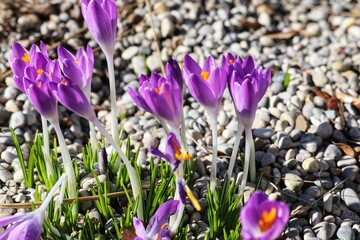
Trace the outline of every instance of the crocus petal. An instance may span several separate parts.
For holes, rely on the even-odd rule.
[[[182,203],[182,204],[186,204],[186,194],[184,184],[181,178],[180,180],[179,178],[178,182],[178,186],[180,199]]]
[[[59,60],[61,63],[66,59],[70,59],[74,61],[76,61],[75,57],[71,53],[71,52],[67,50],[67,49],[60,45],[57,49],[57,52]]]
[[[28,219],[30,220],[23,221],[19,223],[14,226],[12,226],[8,229],[5,231],[9,234],[5,234],[4,237],[6,236],[6,238],[3,238],[3,234],[2,236],[1,234],[0,240],[2,239],[11,239],[32,240],[39,240],[41,236],[42,228],[42,221],[41,223],[37,221],[34,219]]]
[[[25,217],[26,219],[26,214],[19,214],[17,215],[13,215],[0,218],[0,228],[1,228],[11,223],[20,221],[24,219]]]
[[[24,77],[24,72],[25,68],[29,65],[27,63],[22,60],[18,58],[15,58],[10,65],[15,76],[17,76],[21,78],[22,77]]]
[[[83,75],[83,73],[79,68],[75,62],[69,59],[65,59],[63,62],[63,70],[62,68],[65,77],[69,79],[80,88],[81,88],[83,91],[86,85],[86,82],[84,82],[85,78]]]
[[[214,95],[218,100],[219,102],[222,97],[226,86],[227,80],[227,75],[226,71],[220,68],[216,68],[216,69],[210,72],[210,75],[208,81],[210,85],[211,83],[211,88],[214,94]]]
[[[115,45],[115,34],[116,34],[113,30],[113,22],[109,18],[108,14],[98,2],[94,0],[91,0],[86,6],[83,2],[81,9],[82,9],[82,14],[84,18],[88,28],[94,38],[106,54],[113,54]]]
[[[210,87],[209,83],[208,83],[198,75],[192,74],[188,80],[188,87],[191,94],[199,103],[203,105],[208,107],[212,107],[216,106],[217,102],[217,100],[213,93],[211,88]]]
[[[20,60],[24,55],[25,53],[29,53],[28,52],[22,45],[17,42],[14,42],[12,46],[12,55],[11,59],[19,58]]]
[[[252,57],[249,55],[244,61],[242,64],[242,68],[244,69],[245,74],[251,74],[251,73],[255,68],[255,63]]]
[[[166,65],[165,70],[166,76],[169,80],[174,81],[178,84],[178,86],[182,91],[183,87],[183,82],[182,73],[178,64],[177,61],[171,58],[170,58],[167,64]]]
[[[142,221],[135,217],[133,219],[133,224],[135,231],[136,234],[138,238],[145,240],[146,238],[146,231],[142,222]]]
[[[136,92],[136,91],[129,87],[128,89],[128,93],[129,95],[132,99],[136,105],[137,105],[144,110],[152,114],[154,114],[153,112],[149,107],[146,102],[144,98]]]
[[[70,81],[65,79],[61,83],[57,84],[50,84],[52,90],[55,94],[59,102],[67,108],[77,114],[91,121],[96,117],[95,113],[90,103],[84,94],[79,87],[75,85],[71,85]]]
[[[158,235],[157,234],[165,223],[168,221],[168,217],[171,215],[175,214],[179,207],[179,201],[175,200],[169,200],[160,206],[152,217],[149,224],[146,229],[146,237]]]
[[[217,65],[215,60],[212,56],[208,56],[210,57],[207,57],[204,63],[204,65],[202,71],[211,73],[216,67],[217,69]]]
[[[202,70],[200,67],[193,59],[190,55],[186,54],[184,57],[184,69],[187,69],[190,73],[194,73],[195,74],[200,75],[200,74]]]

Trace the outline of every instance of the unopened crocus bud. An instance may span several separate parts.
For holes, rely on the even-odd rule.
[[[102,174],[107,174],[108,170],[108,166],[107,153],[105,148],[102,148],[102,149],[99,154],[99,158],[98,162],[99,166],[99,173]]]

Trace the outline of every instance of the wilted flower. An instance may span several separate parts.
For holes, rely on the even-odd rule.
[[[189,55],[185,55],[184,59],[184,63],[183,76],[191,94],[195,99],[209,111],[213,113],[217,113],[220,103],[222,97],[225,89],[227,80],[227,76],[226,71],[218,67],[213,57],[209,56],[205,61],[203,68],[200,67]]]
[[[90,94],[91,82],[94,63],[94,58],[92,50],[89,44],[86,49],[80,48],[77,52],[75,56],[73,55],[66,49],[62,46],[59,46],[57,50],[58,54],[59,63],[65,77],[72,80],[83,92],[89,98]]]
[[[171,64],[169,63],[166,68],[166,78],[154,72],[151,75],[149,79],[144,75],[140,75],[140,80],[138,88],[139,93],[135,92],[132,88],[127,89],[130,96],[137,105],[144,110],[151,113],[167,122],[172,128],[177,129],[179,128],[181,119],[182,97],[182,79],[178,72],[179,68],[175,60],[171,60]]]
[[[168,218],[177,212],[179,207],[179,201],[175,200],[169,200],[161,205],[157,210],[150,220],[149,224],[147,225],[146,230],[141,220],[140,220],[135,217],[134,216],[133,223],[137,237],[136,236],[135,240],[159,240],[157,239],[166,240],[172,239],[169,237],[170,231],[168,228]]]
[[[112,55],[114,51],[115,45],[116,33],[118,12],[115,0],[82,0],[81,8],[83,17],[89,30],[93,37],[107,55]]]
[[[0,227],[3,227],[9,224],[13,224],[11,227],[7,228],[4,232],[0,234],[0,240],[14,239],[21,240],[36,240],[41,238],[42,227],[45,215],[45,212],[54,194],[61,184],[66,180],[67,176],[65,173],[59,179],[56,184],[55,184],[42,204],[36,211],[27,213],[26,214],[10,216],[6,217],[0,219]]]
[[[289,219],[289,208],[286,204],[282,202],[274,201],[269,200],[267,196],[260,191],[253,192],[253,194],[243,208],[242,207],[240,218],[242,226],[242,239],[247,240],[272,240],[276,239],[280,235]]]
[[[108,166],[107,153],[105,148],[102,148],[102,149],[99,154],[99,158],[98,162],[99,166],[99,173],[102,174],[107,174],[108,170]]]

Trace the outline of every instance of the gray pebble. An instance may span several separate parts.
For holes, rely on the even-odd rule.
[[[333,223],[323,222],[321,222],[317,224],[312,228],[315,233],[317,237],[323,240],[327,240],[332,238],[332,237],[335,233],[336,229],[336,225]]]
[[[288,173],[283,177],[285,178],[284,182],[287,188],[289,188],[291,190],[295,191],[301,188],[303,184],[303,179],[297,175],[292,173]]]
[[[24,114],[21,112],[14,112],[11,116],[10,118],[9,127],[13,128],[13,129],[24,126],[26,122],[26,118]]]
[[[316,134],[320,136],[323,139],[327,139],[332,136],[333,129],[329,122],[324,122],[320,123],[317,127]]]
[[[324,158],[335,160],[339,160],[341,158],[342,154],[341,150],[336,146],[332,144],[329,144],[326,149],[324,153]]]
[[[355,234],[353,230],[350,226],[341,226],[338,230],[336,234],[336,236],[337,236],[339,240],[355,240]]]
[[[353,189],[349,188],[346,188],[341,191],[341,198],[350,209],[358,213],[360,212],[360,201],[359,197],[355,191]]]

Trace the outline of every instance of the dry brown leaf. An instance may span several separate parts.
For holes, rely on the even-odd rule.
[[[289,39],[299,34],[299,31],[297,31],[291,30],[293,31],[281,32],[270,34],[265,35],[263,36],[269,37],[273,39]]]
[[[320,90],[315,87],[313,87],[309,89],[311,91],[316,95],[327,101],[328,100],[332,97],[327,93]]]
[[[358,157],[357,156],[357,154],[355,150],[350,146],[346,144],[342,143],[335,143],[335,147],[336,146],[342,150],[345,154],[354,158]]]

